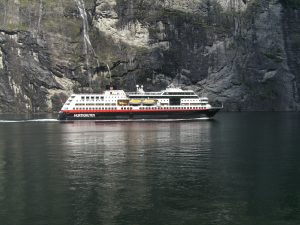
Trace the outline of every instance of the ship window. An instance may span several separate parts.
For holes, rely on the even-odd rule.
[[[91,98],[92,102],[94,99],[93,95]]]
[[[96,100],[99,100],[99,96],[96,96]]]

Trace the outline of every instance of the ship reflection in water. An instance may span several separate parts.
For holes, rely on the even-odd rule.
[[[150,220],[171,220],[176,210],[170,214],[172,204],[183,204],[181,208],[192,199],[186,198],[182,192],[189,192],[193,182],[199,182],[201,170],[207,166],[210,155],[210,129],[213,121],[195,121],[191,122],[156,122],[102,123],[86,122],[63,124],[63,140],[66,165],[67,176],[71,183],[71,189],[79,202],[86,203],[77,205],[77,214],[82,219],[90,220],[92,215],[95,221],[103,221],[103,224],[114,224],[115,220],[126,221],[143,221],[142,224],[146,224]],[[161,218],[147,218],[144,213],[148,211],[153,215],[162,213]],[[175,196],[170,197],[173,191]],[[94,201],[93,205],[88,201]],[[97,207],[92,209],[88,206]]]

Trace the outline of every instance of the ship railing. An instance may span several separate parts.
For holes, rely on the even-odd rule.
[[[144,96],[147,95],[145,96],[150,95],[160,95],[163,93],[159,92],[147,92],[143,93],[133,92],[128,92],[125,94],[130,95],[140,96]]]

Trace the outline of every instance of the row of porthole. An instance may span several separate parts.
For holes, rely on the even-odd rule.
[[[121,110],[132,110],[132,107],[121,107]]]
[[[172,110],[177,109],[206,109],[203,107],[142,107],[139,109],[144,110],[149,110],[166,109],[174,109]],[[98,108],[89,108],[91,107],[83,108],[79,108],[81,107],[77,108],[76,106],[75,110],[116,110],[117,108],[110,107],[106,108],[102,107]],[[121,110],[132,110],[132,107],[121,107]]]
[[[114,103],[117,101],[113,100],[96,100],[90,101],[78,100],[76,102],[85,103],[89,104],[87,103],[93,103],[91,104],[96,103],[97,104],[99,102],[104,104],[109,103]]]
[[[91,107],[83,108],[79,108],[81,107],[77,108],[76,106],[75,110],[115,110],[118,108],[108,108],[110,107],[106,108],[101,107],[97,108],[89,108]]]
[[[195,99],[183,99],[180,101],[185,102],[199,102],[199,100],[197,99],[193,100]]]
[[[139,109],[206,109],[203,107],[159,107],[161,108],[157,107],[142,107]]]
[[[76,106],[75,110],[115,110],[118,108],[108,108],[110,107],[106,108],[102,107],[98,108],[89,108],[91,107],[83,108],[79,108],[81,107],[77,108]],[[130,110],[133,108],[129,107],[122,107],[121,110]]]
[[[97,103],[85,103],[87,104],[81,103],[83,104],[79,103],[76,103],[75,106],[86,106],[84,105],[89,106],[104,106],[102,105],[111,106],[116,106],[116,104],[115,103],[107,104],[109,103],[105,104],[101,103],[103,104]]]
[[[93,102],[94,100],[98,101],[99,99],[102,100],[105,98],[103,97],[98,97],[94,98],[96,97],[90,97],[92,98],[88,97],[84,98],[86,97],[81,97],[82,102],[83,101],[87,100],[86,101],[92,100]]]

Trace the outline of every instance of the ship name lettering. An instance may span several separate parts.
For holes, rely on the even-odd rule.
[[[95,116],[95,114],[74,114],[74,117],[81,117],[90,118],[94,118]]]

